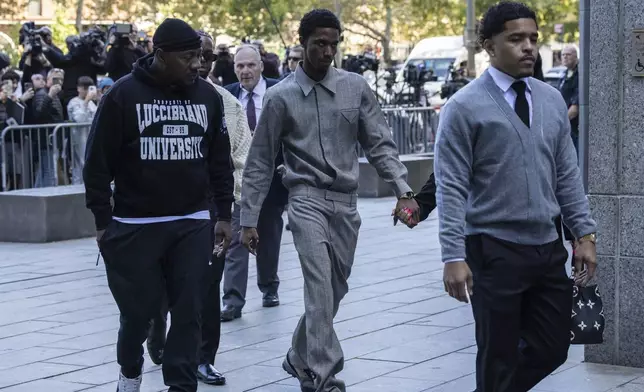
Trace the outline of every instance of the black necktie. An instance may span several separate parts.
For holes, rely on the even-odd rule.
[[[246,111],[247,118],[249,126],[251,132],[254,132],[256,127],[256,120],[257,122],[256,115],[254,97],[254,92],[253,94],[252,92],[248,94],[248,101]]]
[[[517,93],[517,97],[515,103],[515,112],[528,128],[530,128],[530,115],[529,106],[526,95],[526,83],[522,81],[518,81],[514,83],[513,82],[512,87],[515,91]]]

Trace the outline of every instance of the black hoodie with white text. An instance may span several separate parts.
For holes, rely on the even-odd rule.
[[[230,143],[223,114],[223,101],[218,92],[208,83],[200,78],[191,86],[178,89],[159,83],[150,72],[152,54],[138,60],[131,74],[120,79],[101,100],[88,137],[84,175],[87,207],[94,213],[97,230],[105,229],[114,216],[122,218],[151,218],[189,215],[201,211],[209,211],[212,201],[218,214],[214,219],[230,220],[234,188],[233,167],[230,157]],[[110,201],[112,195],[114,199],[113,210]],[[114,180],[113,195],[110,184]]]

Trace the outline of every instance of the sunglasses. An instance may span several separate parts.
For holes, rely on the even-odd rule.
[[[212,51],[204,51],[206,52],[202,52],[201,57],[206,61],[214,61],[217,59],[217,55]]]
[[[288,57],[288,59],[287,57],[288,61],[301,61],[302,59],[302,57]]]

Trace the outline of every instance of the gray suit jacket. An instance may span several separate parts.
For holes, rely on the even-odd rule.
[[[585,195],[571,137],[566,104],[558,91],[547,84],[530,77],[529,83],[532,91],[532,121],[530,129],[526,126],[504,98],[502,91],[487,71],[481,77],[470,83],[451,98],[442,110],[435,150],[436,195],[440,226],[440,239],[444,261],[465,260],[464,236],[482,233],[519,244],[540,245],[555,241],[558,237],[554,222],[559,215],[563,215],[564,222],[577,237],[596,232],[596,225],[591,216],[588,202]]]

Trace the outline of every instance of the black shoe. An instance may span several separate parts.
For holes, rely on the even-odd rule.
[[[280,302],[277,293],[273,294],[265,294],[263,300],[263,307],[274,307],[279,306]]]
[[[233,321],[234,319],[241,318],[242,314],[242,309],[231,305],[225,305],[221,311],[221,315],[220,318],[222,322],[224,322]]]
[[[163,362],[164,347],[166,342],[166,320],[160,318],[151,320],[151,327],[148,332],[147,345],[148,353],[153,363],[160,366]]]
[[[211,385],[215,385],[222,386],[226,384],[226,380],[222,373],[219,372],[213,365],[207,364],[203,364],[198,366],[197,371],[197,376],[198,380],[206,384]]]
[[[286,372],[291,376],[299,381],[302,392],[315,392],[314,382],[316,377],[314,373],[308,369],[300,371],[298,371],[292,363],[289,357],[291,353],[292,349],[289,350],[282,364],[282,369]]]

